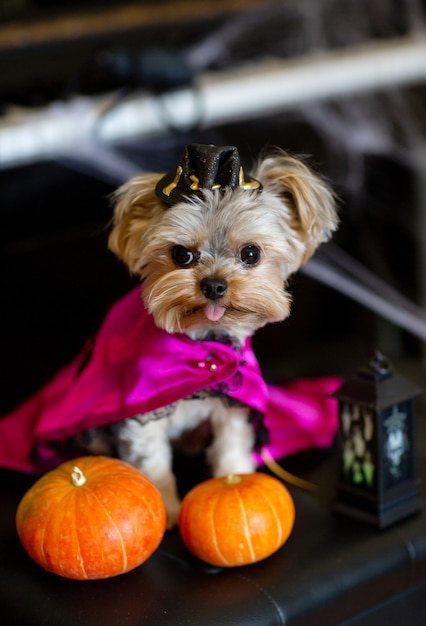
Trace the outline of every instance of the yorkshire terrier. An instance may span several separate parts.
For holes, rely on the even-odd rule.
[[[324,181],[300,160],[276,150],[260,158],[251,176],[244,173],[236,147],[193,144],[186,147],[181,167],[165,176],[151,173],[138,175],[122,186],[115,195],[115,208],[109,247],[143,283],[143,301],[156,326],[169,334],[182,334],[194,341],[214,341],[231,345],[237,353],[253,333],[268,323],[282,321],[289,315],[291,298],[285,287],[288,277],[306,263],[318,246],[329,238],[338,221],[333,194]],[[186,431],[192,431],[209,419],[213,439],[206,452],[213,476],[251,472],[256,469],[252,453],[255,436],[249,408],[243,402],[230,402],[225,394],[203,392],[179,400],[154,419],[147,415],[121,421],[115,433],[118,455],[145,473],[159,488],[166,506],[169,528],[176,524],[180,505],[172,464],[172,443]],[[96,435],[89,444],[90,451],[99,452],[102,429],[96,429]]]

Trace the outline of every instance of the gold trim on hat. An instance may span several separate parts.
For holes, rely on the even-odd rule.
[[[194,174],[189,176],[190,180],[193,181],[189,188],[193,191],[202,191],[202,187],[200,187],[199,180],[199,178]],[[221,186],[218,182],[211,187],[212,190],[220,189],[222,187]]]
[[[242,167],[239,168],[239,186],[245,190],[255,190],[261,188],[261,184],[257,180],[246,181],[244,177],[244,172]],[[178,186],[183,170],[182,166],[178,166],[173,181],[163,188],[162,192],[165,196],[169,197],[174,189]],[[188,176],[192,182],[190,186],[190,190],[195,191],[202,191],[199,179],[195,174]],[[217,183],[212,186],[212,190],[220,189],[221,185]]]
[[[201,190],[199,184],[199,179],[198,177],[194,175],[190,175],[189,177],[192,182],[191,186],[190,184],[190,189],[193,191],[199,191]]]
[[[162,190],[164,195],[168,197],[169,197],[171,193],[177,186],[179,182],[183,169],[181,166],[178,166],[174,180]]]
[[[239,185],[245,190],[258,189],[260,188],[260,184],[258,181],[254,180],[249,181],[245,181],[244,176],[244,172],[242,167],[240,167],[239,174]]]

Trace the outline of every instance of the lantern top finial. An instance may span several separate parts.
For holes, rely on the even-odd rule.
[[[358,375],[364,378],[377,381],[381,381],[391,377],[393,374],[393,367],[391,361],[378,350],[374,350],[371,354],[369,359],[368,366],[359,368]]]
[[[423,392],[419,387],[395,371],[390,360],[379,351],[375,350],[370,355],[368,364],[358,369],[355,375],[348,378],[343,384],[332,396],[341,401],[366,406],[376,410],[381,410],[394,404],[405,401],[418,395]]]

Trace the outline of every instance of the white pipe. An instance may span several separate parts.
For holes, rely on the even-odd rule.
[[[238,71],[230,71],[220,77],[207,77],[204,96],[205,116],[210,124],[233,121],[316,101],[345,96],[356,93],[412,84],[426,81],[426,37],[397,39],[386,43],[368,45],[289,60],[264,62]]]
[[[230,71],[204,74],[199,77],[197,91],[202,110],[202,125],[206,127],[267,114],[315,101],[347,96],[356,93],[423,83],[426,79],[426,36],[416,36],[318,54],[295,59],[267,61]],[[69,103],[57,103],[39,112],[26,114],[22,117],[5,116],[0,125],[0,167],[66,153],[70,149],[88,139],[100,114],[108,102],[108,98],[79,98]],[[131,138],[159,134],[167,131],[162,113],[166,112],[174,126],[184,128],[192,125],[197,116],[197,100],[192,89],[187,89],[158,98],[151,95],[136,95],[115,107],[103,120],[98,129],[97,139],[115,142]]]
[[[373,290],[359,282],[356,278],[345,275],[331,263],[323,263],[314,257],[302,268],[302,272],[321,283],[336,290],[386,319],[399,327],[411,333],[420,339],[426,342],[426,316],[423,310],[419,307],[415,311],[415,305],[408,300],[404,305],[404,297],[397,292],[396,297],[397,303],[392,302],[387,295],[388,286],[383,282],[383,293],[379,290]]]

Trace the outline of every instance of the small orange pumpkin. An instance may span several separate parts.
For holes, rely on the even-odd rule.
[[[82,580],[107,578],[127,572],[144,562],[157,548],[165,532],[166,518],[165,508],[160,493],[150,480],[135,468],[120,460],[98,456],[87,456],[66,462],[43,476],[25,493],[17,509],[16,524],[19,537],[26,551],[42,568],[67,578]]]
[[[210,479],[194,487],[183,499],[178,522],[182,539],[189,551],[202,560],[210,564],[225,567],[245,565],[261,560],[271,555],[283,545],[288,538],[294,525],[295,509],[293,501],[286,487],[276,479],[268,475],[260,473],[250,473]]]

